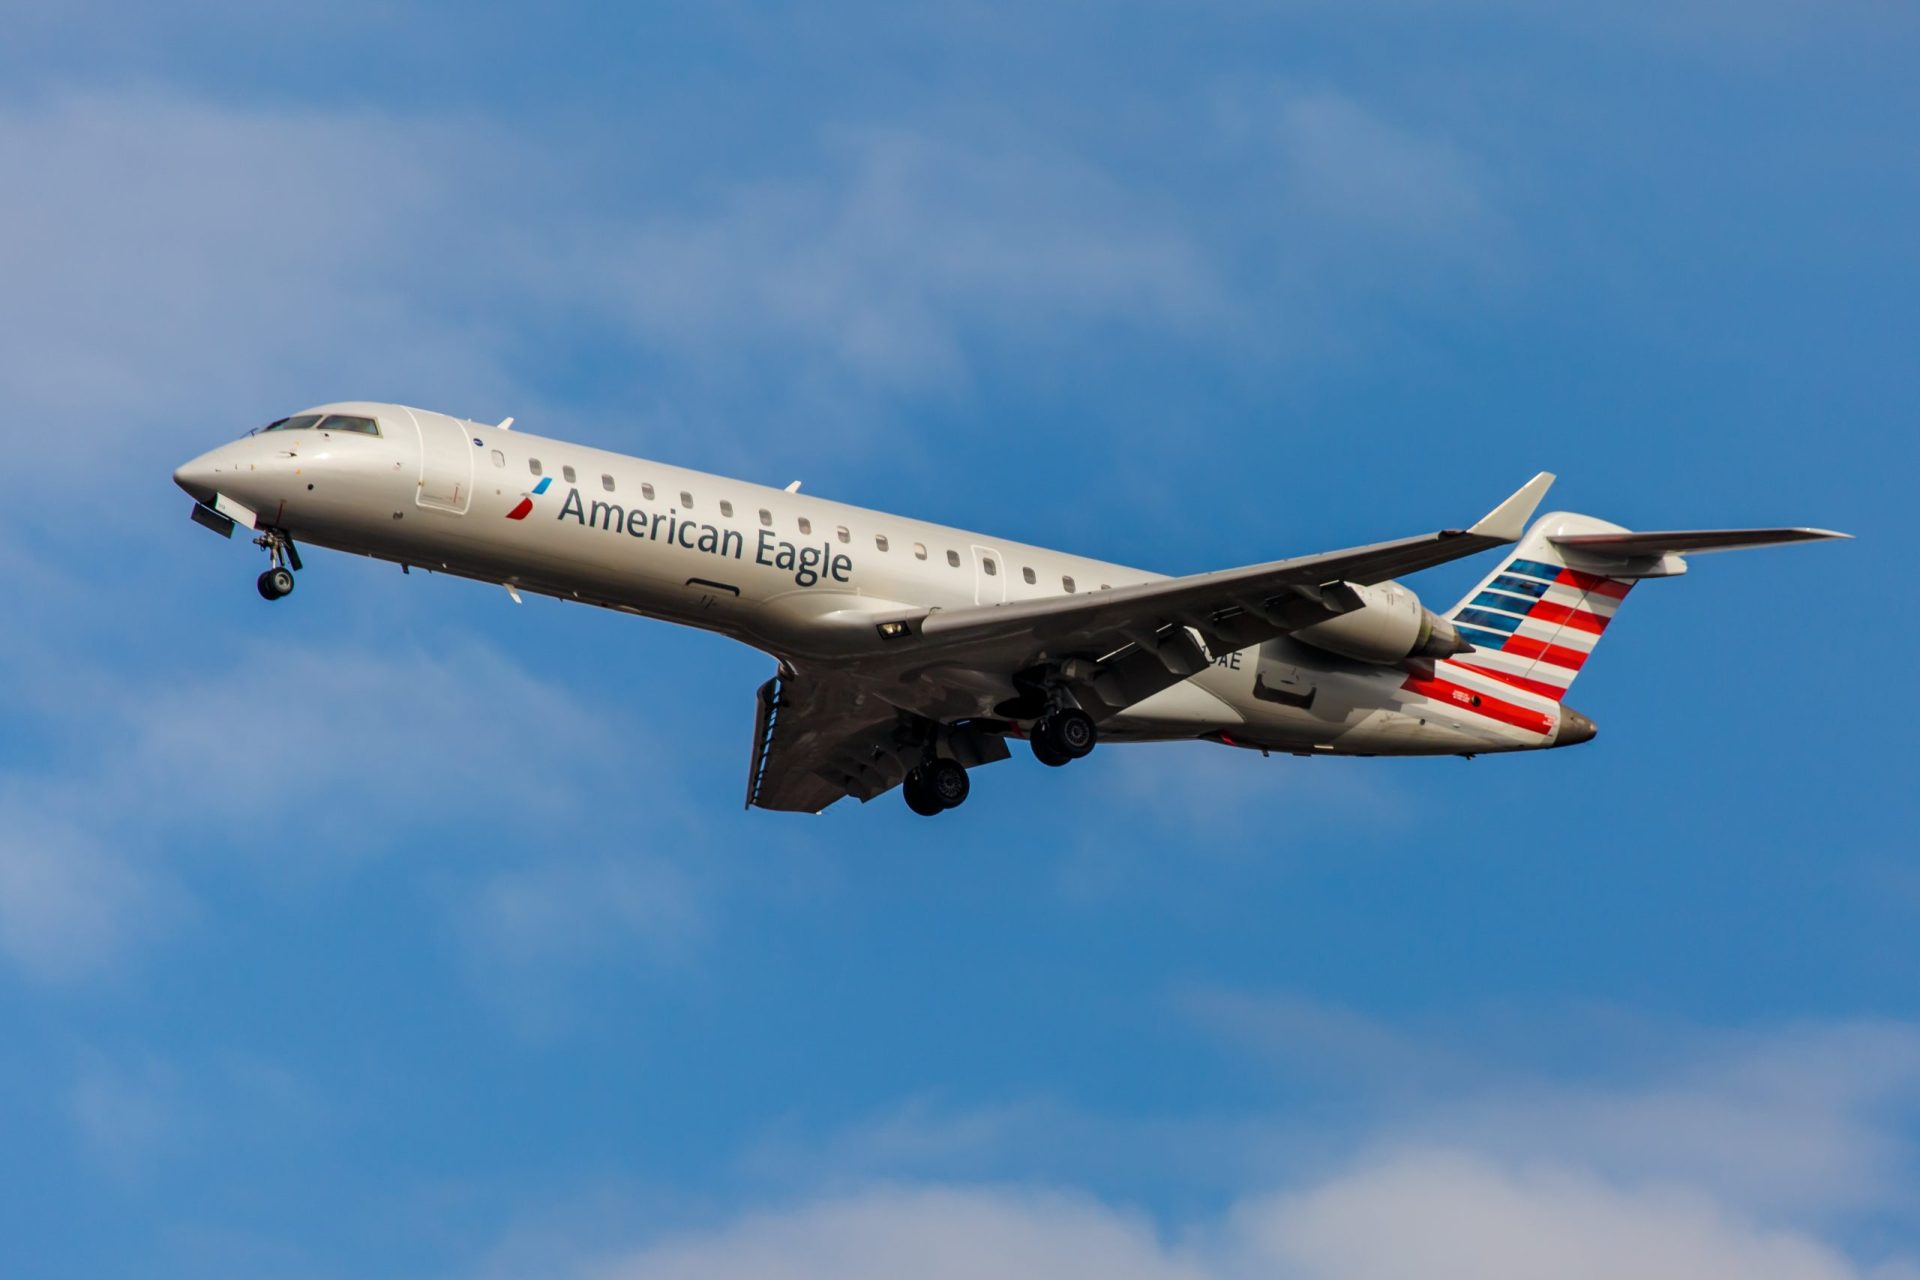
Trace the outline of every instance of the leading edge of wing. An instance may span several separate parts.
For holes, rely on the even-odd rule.
[[[1445,563],[1518,540],[1555,477],[1542,471],[1472,526],[1347,549],[1082,594],[899,616],[914,623],[915,652],[1026,634],[1052,640],[1137,627],[1147,620],[1174,621],[1234,607],[1257,607],[1274,594],[1294,586],[1315,586],[1334,581],[1375,583]]]

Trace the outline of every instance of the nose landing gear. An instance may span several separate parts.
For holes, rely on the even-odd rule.
[[[276,601],[291,593],[295,586],[294,572],[302,568],[298,551],[288,534],[278,530],[265,530],[255,540],[255,544],[267,550],[271,558],[271,567],[260,575],[256,583],[260,596],[269,601]]]

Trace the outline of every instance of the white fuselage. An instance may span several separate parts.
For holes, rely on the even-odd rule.
[[[859,657],[877,648],[872,618],[908,607],[953,609],[1104,590],[1161,579],[1150,572],[521,432],[392,405],[352,403],[315,410],[363,413],[379,423],[380,435],[312,429],[261,431],[194,459],[175,474],[182,487],[204,502],[219,494],[256,512],[259,525],[311,544],[716,631],[767,652],[795,669]],[[1559,703],[1509,688],[1489,688],[1511,712],[1502,720],[1480,712],[1472,676],[1353,662],[1285,638],[1231,654],[1103,725],[1103,736],[1117,740],[1210,738],[1236,745],[1297,752],[1371,754],[1467,754],[1555,745],[1562,721]],[[1009,691],[982,686],[976,706],[953,708],[957,716],[986,716]]]

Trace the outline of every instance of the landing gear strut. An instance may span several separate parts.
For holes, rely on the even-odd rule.
[[[1034,723],[1031,735],[1031,747],[1036,758],[1049,767],[1059,767],[1090,754],[1097,742],[1097,731],[1093,719],[1077,707],[1063,707],[1049,713]]]
[[[255,539],[255,544],[267,550],[271,558],[271,567],[258,577],[257,586],[260,596],[269,601],[275,601],[291,593],[295,586],[294,572],[302,567],[298,551],[288,535],[278,530],[267,530]]]
[[[957,807],[966,800],[970,792],[970,782],[966,769],[952,759],[936,757],[908,772],[903,782],[903,794],[908,807],[921,816],[933,816],[945,810]]]

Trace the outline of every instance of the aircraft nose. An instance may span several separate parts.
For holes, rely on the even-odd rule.
[[[216,490],[215,478],[217,471],[213,455],[209,452],[180,465],[173,473],[174,482],[197,501],[209,504],[213,502]]]

